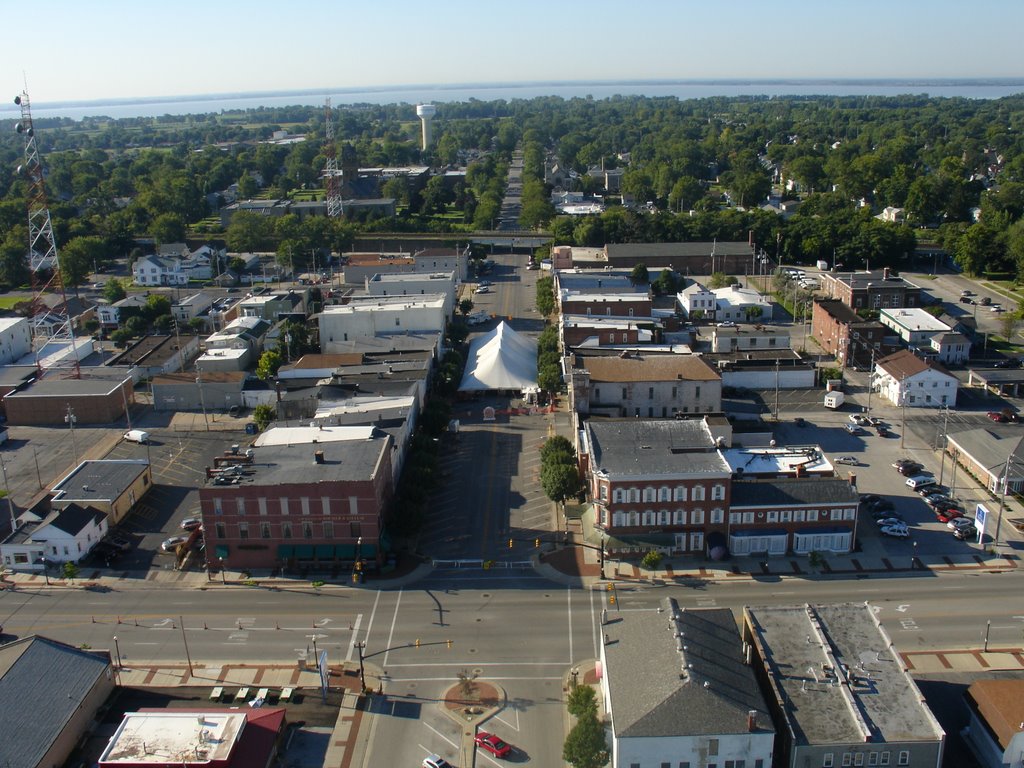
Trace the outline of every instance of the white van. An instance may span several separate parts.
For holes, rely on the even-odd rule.
[[[907,479],[905,483],[908,487],[914,490],[924,486],[934,484],[935,480],[934,476],[928,475],[917,475]]]
[[[124,434],[123,440],[143,444],[148,443],[150,436],[148,432],[141,430],[133,429]]]

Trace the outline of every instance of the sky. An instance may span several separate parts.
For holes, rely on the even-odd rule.
[[[4,4],[0,68],[12,96],[26,85],[34,103],[123,98],[425,84],[662,79],[984,78],[1024,76],[1019,37],[1024,24],[1024,0],[792,0],[782,3],[748,0],[617,0],[534,0],[332,1],[142,0],[48,0],[39,4],[26,0]]]

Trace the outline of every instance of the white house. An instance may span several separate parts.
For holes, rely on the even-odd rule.
[[[716,305],[715,320],[720,321],[733,321],[740,322],[752,320],[768,321],[772,320],[772,303],[761,295],[758,291],[734,284],[727,287],[714,290]]]
[[[959,380],[936,362],[922,360],[907,349],[876,361],[872,385],[873,389],[894,405],[912,407],[937,407],[945,405],[952,406],[956,404]]]
[[[226,249],[217,249],[209,245],[204,245],[193,252],[187,253],[180,263],[181,269],[186,275],[188,279],[197,280],[207,280],[213,277],[215,270],[214,268],[218,261],[226,258]]]
[[[671,766],[745,766],[749,768],[769,768],[772,764],[775,733],[767,707],[750,666],[744,661],[744,650],[731,610],[720,608],[681,608],[673,597],[662,600],[658,611],[621,614],[600,628],[605,640],[601,645],[601,696],[611,724],[612,768]]]
[[[23,317],[16,318],[0,318],[0,365],[8,365],[22,358],[30,352],[32,343],[31,330],[28,319]]]
[[[139,258],[132,266],[134,284],[149,286],[174,285],[187,285],[189,276],[182,270],[180,259],[151,255]]]
[[[40,570],[44,569],[44,560],[50,563],[77,562],[87,555],[90,551],[106,534],[108,529],[107,514],[92,507],[84,507],[73,503],[61,509],[52,511],[42,520],[31,512],[24,513],[18,520],[17,528],[0,545],[0,555],[6,567],[21,571]]]
[[[965,363],[970,356],[971,343],[963,334],[955,332],[940,332],[930,338],[930,348],[935,351],[937,359],[946,365],[959,365]]]
[[[187,324],[195,318],[211,310],[213,306],[213,299],[210,295],[200,292],[185,297],[173,304],[171,309],[172,314],[179,324]]]
[[[687,317],[691,317],[694,311],[698,311],[705,319],[714,319],[717,306],[715,293],[698,282],[693,282],[677,294],[677,302],[681,309]]]
[[[356,297],[349,304],[325,307],[319,318],[319,330],[322,353],[335,354],[341,352],[345,343],[356,339],[413,332],[430,332],[443,333],[449,318],[447,298],[442,294],[430,294],[421,296]]]

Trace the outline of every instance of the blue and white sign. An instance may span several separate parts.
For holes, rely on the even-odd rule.
[[[981,504],[976,504],[975,525],[978,531],[978,541],[979,543],[984,541],[985,527],[989,512],[985,506]]]

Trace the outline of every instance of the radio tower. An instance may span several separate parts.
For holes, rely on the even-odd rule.
[[[326,182],[327,216],[333,218],[342,215],[343,211],[341,188],[341,174],[337,165],[337,153],[333,125],[331,100],[329,96],[326,100],[325,115],[325,139],[324,154],[326,158],[326,166],[322,175]]]
[[[64,341],[74,343],[74,334],[67,311],[67,298],[61,277],[58,253],[45,191],[44,175],[36,140],[27,89],[13,100],[21,108],[21,120],[16,126],[16,130],[25,139],[24,160],[17,173],[28,182],[29,265],[33,295],[30,304],[29,319],[38,365],[40,350],[52,341]],[[62,302],[58,309],[50,310],[43,301],[43,296],[50,291],[61,294]],[[73,356],[76,376],[80,370],[76,352]]]

